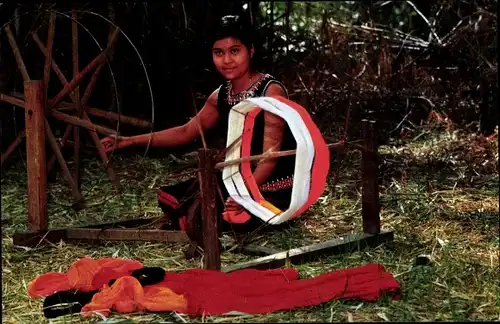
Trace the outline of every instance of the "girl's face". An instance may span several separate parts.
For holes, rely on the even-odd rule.
[[[250,61],[254,52],[253,48],[249,50],[241,41],[235,38],[229,37],[215,42],[212,48],[212,55],[213,61],[217,69],[225,79],[230,80],[238,79],[245,75],[250,70]]]

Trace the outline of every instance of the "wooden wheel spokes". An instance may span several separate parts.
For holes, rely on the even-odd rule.
[[[44,126],[44,131],[51,147],[55,154],[61,166],[64,175],[71,187],[72,193],[75,201],[81,201],[83,199],[71,175],[54,136],[46,118],[44,118],[45,128]],[[29,82],[31,80],[16,42],[13,34],[9,25],[7,25],[5,29],[15,58],[19,69],[25,83]],[[53,15],[51,15],[49,30],[48,44],[47,48],[51,51],[53,42],[53,33],[49,31],[54,28],[55,19],[53,19]],[[46,73],[47,69],[44,69],[44,83],[48,82],[50,73]],[[33,135],[40,136],[40,132],[35,132]],[[33,131],[28,128],[27,133],[31,133]],[[27,147],[28,152],[34,149]],[[51,59],[51,53],[46,55]],[[46,60],[45,67],[50,61]],[[23,106],[24,108],[24,102],[22,102]],[[20,144],[20,141],[16,142]],[[29,166],[28,171],[29,173]]]
[[[56,21],[56,12],[50,12],[46,45],[41,41],[36,31],[31,32],[31,37],[44,56],[43,75],[42,85],[44,98],[45,124],[44,131],[53,154],[46,162],[48,173],[54,167],[56,159],[61,167],[65,178],[70,185],[75,203],[83,200],[80,190],[80,128],[86,129],[95,145],[99,155],[116,190],[120,189],[120,185],[112,166],[101,144],[97,133],[105,135],[116,135],[116,131],[101,125],[94,124],[89,118],[89,114],[99,116],[144,128],[152,128],[152,123],[135,118],[123,116],[117,113],[105,111],[87,106],[88,102],[108,56],[112,53],[120,32],[119,28],[111,28],[106,48],[81,70],[79,70],[78,30],[77,13],[73,9],[72,14],[72,68],[73,74],[72,79],[68,81],[53,58],[53,52]],[[25,83],[31,80],[30,76],[10,26],[6,25],[5,30],[19,70]],[[72,134],[74,139],[74,155],[75,169],[72,175],[61,152],[61,148],[65,146]],[[60,142],[57,141],[48,122],[47,117],[52,117],[68,124]],[[49,85],[51,70],[53,70],[63,87],[53,98],[47,98],[47,90]],[[26,105],[24,95],[12,95],[0,94],[0,100],[24,109]],[[22,130],[8,148],[6,152],[2,153],[1,161],[2,165],[11,153],[19,146],[28,130]],[[80,83],[90,72],[93,72],[82,96],[80,96]],[[70,99],[71,103],[62,101],[67,95]],[[68,113],[56,110],[60,107]]]
[[[113,169],[95,131],[99,131],[105,135],[116,134],[116,132],[110,129],[104,128],[100,126],[94,130],[79,124],[74,129],[74,137],[75,145],[74,152],[76,168],[77,168],[76,175],[78,177],[79,167],[78,162],[79,150],[78,146],[79,140],[79,125],[90,130],[89,133],[94,143],[105,166],[107,166],[107,172],[116,189],[119,189],[119,182],[117,179]],[[85,91],[83,98],[79,101],[79,88],[75,87],[75,91],[68,93],[70,98],[73,102],[79,116],[78,120],[85,121],[87,125],[92,124],[85,110],[83,108],[86,104],[94,87],[100,72],[104,64],[104,60],[95,70]],[[67,80],[55,61],[52,61],[52,67],[65,89],[70,84]],[[32,37],[42,52],[43,53],[47,53],[46,49],[36,33],[32,33]],[[61,143],[64,146],[69,138],[73,126],[70,122],[67,127]],[[74,78],[79,74],[78,69],[78,64],[74,62],[78,58],[74,51],[73,54],[73,66]],[[110,41],[107,48],[112,48],[118,34],[118,30],[115,30],[111,37]],[[73,41],[73,50],[76,51],[75,47],[77,42]],[[77,38],[76,32],[73,32],[73,39]],[[55,118],[59,114],[63,114],[57,111]],[[74,20],[72,24],[77,24]],[[50,162],[54,160],[53,156]],[[53,166],[53,161],[50,166]]]

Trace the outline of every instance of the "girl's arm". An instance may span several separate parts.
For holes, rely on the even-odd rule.
[[[158,147],[173,147],[183,145],[188,143],[200,136],[198,125],[200,123],[202,130],[205,131],[215,126],[219,119],[217,107],[217,100],[218,90],[215,90],[209,97],[203,107],[197,115],[184,125],[174,127],[156,132],[127,137],[120,137],[112,136],[104,138],[101,142],[106,152],[112,151],[113,147],[120,149],[134,145],[139,146],[146,146],[151,138],[151,146]]]
[[[200,134],[197,123],[200,123],[202,130],[205,131],[215,126],[219,118],[217,107],[217,89],[209,97],[203,107],[195,117],[185,124],[180,126],[170,128],[150,134],[145,134],[129,137],[133,145],[147,145],[151,136],[152,136],[151,145],[157,147],[172,147],[186,144],[197,138]]]
[[[280,117],[270,112],[264,111],[264,129],[263,152],[264,153],[271,151],[279,151],[281,148],[286,122]],[[277,159],[270,159],[259,162],[253,173],[256,182],[258,186],[263,185],[277,165]],[[286,97],[286,95],[282,87],[276,84],[271,84],[268,88],[265,94],[266,96],[275,95]]]

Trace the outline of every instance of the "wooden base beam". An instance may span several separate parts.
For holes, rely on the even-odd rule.
[[[152,229],[144,229],[102,228],[87,228],[83,227],[80,228],[52,229],[47,231],[43,231],[20,233],[16,233],[13,238],[14,245],[21,246],[38,246],[50,243],[55,244],[62,240],[67,242],[100,241],[142,241],[178,243],[188,243],[190,240],[184,231],[171,231]]]
[[[229,247],[224,251],[227,252],[233,252],[257,256],[266,256],[276,254],[282,251],[280,250],[275,248],[250,244],[244,244],[246,245],[234,247],[236,246]]]
[[[365,233],[348,235],[343,237],[316,244],[310,245],[289,250],[270,255],[246,262],[230,266],[223,268],[222,272],[230,272],[243,269],[269,269],[283,267],[286,263],[288,257],[290,262],[295,265],[316,260],[320,257],[328,255],[339,254],[357,251],[367,247],[375,247],[379,245],[393,240],[393,232],[389,230],[383,230],[378,234],[369,234]]]
[[[13,239],[14,245],[23,246],[37,246],[44,245],[48,243],[57,243],[61,240],[70,242],[75,241],[110,241],[114,240],[127,241],[145,241],[168,242],[178,242],[185,243],[191,241],[185,232],[172,230],[142,229],[138,227],[144,227],[158,222],[161,218],[155,217],[153,218],[139,218],[122,221],[90,225],[73,228],[61,228],[46,230],[22,232],[14,234]]]

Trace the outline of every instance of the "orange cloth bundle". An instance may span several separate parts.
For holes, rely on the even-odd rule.
[[[66,273],[51,272],[37,276],[28,286],[28,295],[34,298],[48,296],[56,292],[70,290],[77,290],[87,292],[101,288],[111,280],[129,275],[135,270],[145,267],[139,261],[114,258],[103,258],[95,260],[90,258],[81,258],[73,263]]]
[[[185,312],[187,308],[187,302],[184,296],[176,294],[166,287],[151,287],[151,289],[144,289],[136,278],[129,276],[119,278],[111,287],[106,285],[100,292],[94,295],[91,302],[83,307],[81,311],[87,316],[91,316],[93,311],[99,312],[107,317],[112,309],[121,313],[126,313],[147,311],[158,312],[172,311]]]
[[[67,291],[95,292],[90,303],[86,304],[80,311],[87,316],[91,316],[93,311],[97,311],[106,316],[113,310],[123,313],[139,311],[185,311],[187,307],[187,301],[182,295],[176,294],[166,287],[149,287],[145,290],[137,279],[129,275],[134,271],[144,268],[143,264],[138,261],[114,258],[104,258],[95,260],[90,258],[81,258],[72,264],[66,273],[51,272],[37,276],[28,286],[28,295],[34,298],[46,297],[58,292]],[[116,280],[112,286],[108,285],[111,280]]]

